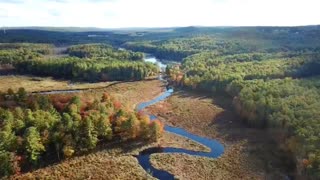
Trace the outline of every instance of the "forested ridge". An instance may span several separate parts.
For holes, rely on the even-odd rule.
[[[258,52],[263,53],[290,52],[298,52],[315,51],[319,52],[320,48],[319,37],[320,31],[319,26],[312,26],[308,27],[239,27],[211,28],[197,27],[177,28],[171,33],[172,37],[158,40],[157,38],[151,39],[143,39],[139,41],[134,41],[125,43],[124,46],[129,49],[150,53],[161,59],[174,60],[179,61],[188,56],[193,54],[206,52],[215,53],[221,55],[227,55]]]

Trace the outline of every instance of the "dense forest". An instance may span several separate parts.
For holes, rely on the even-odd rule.
[[[52,76],[52,77],[93,82],[100,81],[129,80],[141,80],[147,77],[155,74],[158,70],[156,66],[151,63],[143,62],[143,54],[124,50],[118,50],[108,45],[100,44],[91,44],[72,46],[67,49],[65,53],[70,55],[66,57],[54,57],[53,51],[53,46],[48,44],[27,44],[22,43],[18,44],[0,44],[0,64],[12,64],[16,71],[21,74],[28,74],[42,76]]]
[[[40,60],[23,61],[16,64],[15,65],[16,70],[21,74],[30,74],[40,76],[52,76],[52,77],[83,81],[96,82],[101,81],[140,80],[142,80],[146,77],[153,75],[157,72],[157,67],[151,63],[137,62],[129,62],[111,61],[104,62],[102,58],[102,60],[88,59],[90,60],[82,60],[78,58],[61,58],[57,60],[53,59],[45,60],[46,61]]]
[[[0,43],[0,64],[12,64],[15,62],[24,60],[35,59],[39,58],[45,55],[53,54],[53,45],[47,44],[42,44],[22,43]]]
[[[220,55],[227,55],[258,52],[263,53],[267,53],[286,52],[291,51],[295,52],[316,51],[320,51],[320,40],[319,38],[320,30],[319,26],[312,26],[308,27],[298,27],[294,28],[278,27],[243,27],[209,28],[198,28],[194,27],[180,28],[173,30],[171,38],[158,39],[156,36],[152,39],[146,37],[139,41],[134,41],[125,43],[124,46],[128,49],[150,53],[161,59],[181,61],[184,58],[192,54],[208,52]]]
[[[249,43],[247,46],[243,43],[248,43],[246,42],[237,41],[219,40],[218,38],[211,36],[197,36],[199,37],[187,38],[180,38],[167,40],[157,41],[130,42],[126,43],[125,46],[126,48],[131,49],[135,51],[140,51],[150,53],[161,59],[166,59],[180,61],[184,58],[190,55],[202,52],[215,52],[220,54],[243,53],[250,52],[254,50]]]
[[[18,92],[14,92],[10,89],[5,93],[1,93],[0,98],[0,116],[1,120],[0,125],[0,177],[18,173],[24,171],[46,165],[50,162],[54,162],[66,158],[85,153],[94,149],[101,144],[113,141],[124,141],[136,139],[151,141],[155,140],[161,136],[163,126],[157,121],[150,121],[149,116],[127,109],[118,101],[107,93],[104,93],[102,97],[98,99],[88,96],[56,95],[47,96],[45,95],[28,95],[22,87]]]
[[[76,44],[97,43],[104,43],[121,44],[118,39],[121,39],[121,35],[117,36],[110,32],[78,32],[54,30],[48,30],[26,29],[9,29],[4,33],[0,33],[0,43],[46,43],[53,44],[59,46],[63,46]]]
[[[75,56],[81,58],[104,58],[104,59],[108,58],[116,60],[123,60],[142,61],[144,56],[143,53],[129,51],[123,50],[115,50],[112,46],[104,44],[85,44],[87,45],[82,45],[72,46],[67,49],[67,53],[71,56]]]
[[[187,88],[209,92],[216,94],[223,94],[233,97],[233,105],[236,112],[243,120],[249,126],[260,128],[267,128],[273,131],[273,136],[285,150],[294,154],[297,165],[304,174],[313,177],[319,178],[320,158],[319,150],[320,140],[319,132],[320,132],[319,106],[320,84],[320,67],[319,54],[313,52],[309,52],[304,54],[298,53],[280,53],[272,54],[268,53],[238,54],[223,56],[216,55],[215,53],[202,53],[187,57],[183,61],[181,65],[176,65],[168,66],[167,71],[171,79],[176,85]]]

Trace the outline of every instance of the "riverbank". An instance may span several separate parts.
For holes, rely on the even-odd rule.
[[[282,153],[277,147],[265,130],[249,128],[243,125],[231,110],[222,108],[231,103],[230,99],[221,97],[215,98],[209,97],[205,95],[181,91],[176,93],[167,100],[158,103],[148,108],[148,111],[155,115],[166,124],[183,128],[191,133],[205,137],[216,139],[225,145],[225,153],[218,159],[203,158],[181,154],[155,154],[151,156],[151,162],[154,167],[167,171],[182,179],[281,179],[285,178],[286,170],[286,165],[283,159],[278,159]]]

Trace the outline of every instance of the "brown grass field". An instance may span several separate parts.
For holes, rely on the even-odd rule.
[[[95,88],[104,87],[111,83],[112,82],[92,83],[75,83],[71,85],[70,81],[64,80],[56,80],[52,78],[48,77],[42,78],[43,77],[27,76],[14,75],[11,75],[7,76],[0,76],[0,91],[5,92],[9,89],[7,88],[12,88],[13,90],[17,90],[21,87],[25,88],[27,92],[44,91],[57,90],[76,89],[80,89]]]
[[[12,176],[8,179],[22,179],[20,180],[29,179],[54,179],[58,180],[63,179],[129,179],[127,180],[136,179],[155,179],[139,165],[137,159],[132,155],[137,155],[140,151],[149,147],[162,145],[161,146],[179,147],[197,151],[205,151],[209,149],[197,143],[185,138],[169,133],[164,133],[163,137],[156,143],[145,144],[140,142],[132,142],[117,146],[111,145],[107,145],[103,148],[87,155],[72,158],[61,162],[57,164],[19,175]]]

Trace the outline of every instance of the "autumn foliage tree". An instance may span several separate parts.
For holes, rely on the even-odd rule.
[[[0,108],[0,175],[4,176],[19,172],[20,164],[31,167],[37,167],[41,164],[46,163],[49,154],[59,160],[88,152],[96,148],[100,144],[115,140],[127,141],[137,139],[155,141],[161,136],[162,130],[162,124],[156,121],[151,122],[149,116],[135,112],[122,106],[121,102],[116,99],[106,92],[100,99],[95,99],[89,96],[59,95],[45,95],[25,96],[21,88],[18,93],[12,92],[8,93],[13,97],[18,96],[24,98],[14,98],[7,101],[17,101],[15,107],[7,108]],[[22,105],[21,100],[27,102]]]

